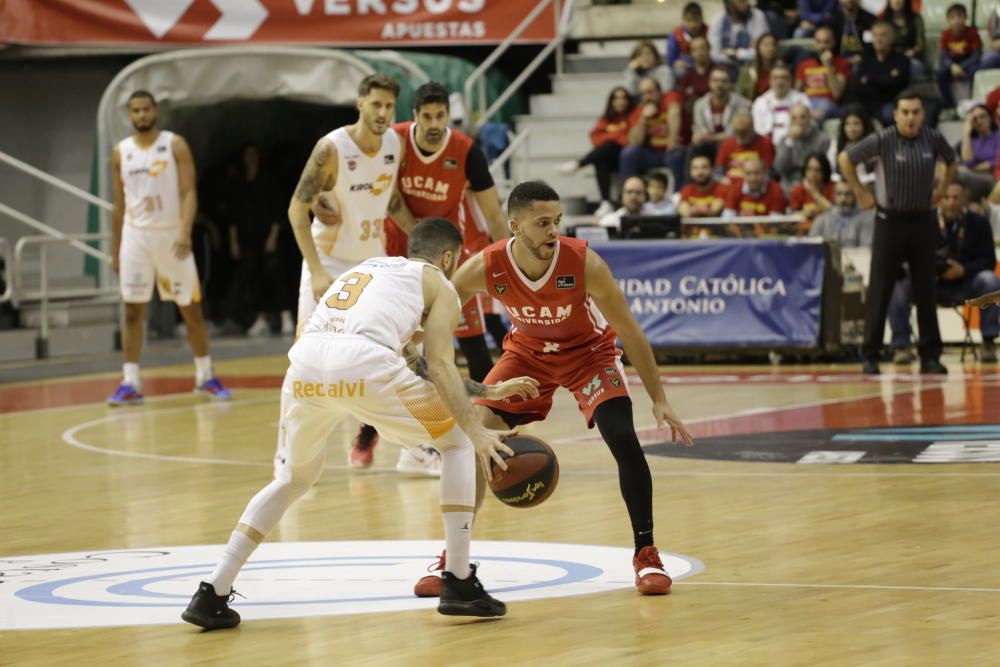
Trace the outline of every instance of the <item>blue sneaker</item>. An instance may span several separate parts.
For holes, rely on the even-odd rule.
[[[123,382],[114,393],[107,400],[108,405],[114,407],[118,407],[134,405],[142,405],[144,401],[144,397],[142,393],[132,386]]]
[[[223,401],[232,399],[231,394],[222,384],[218,378],[212,378],[200,386],[195,388],[195,393],[207,395],[210,399]]]

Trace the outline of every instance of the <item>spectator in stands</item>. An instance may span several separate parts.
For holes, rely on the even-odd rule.
[[[1000,68],[1000,2],[998,2],[990,13],[987,22],[987,30],[989,34],[990,44],[990,51],[984,54],[981,60],[980,69],[991,69]]]
[[[829,27],[821,26],[814,31],[816,55],[800,61],[796,70],[796,88],[807,95],[814,115],[820,121],[840,116],[840,102],[844,95],[851,72],[851,66],[847,59],[834,53],[834,33]]]
[[[794,34],[794,38],[807,38],[812,36],[818,27],[827,23],[836,11],[838,7],[838,0],[798,0],[800,23]]]
[[[843,181],[834,185],[834,205],[826,212],[817,217],[809,231],[809,236],[822,238],[828,241],[836,241],[843,247],[871,247],[874,230],[875,209],[864,211],[858,208],[853,192],[849,184]]]
[[[677,91],[682,95],[685,112],[689,121],[693,120],[693,107],[695,102],[710,91],[710,79],[713,66],[711,59],[709,43],[706,37],[694,37],[690,43],[690,55],[692,63],[678,80]]]
[[[682,10],[681,25],[675,28],[668,37],[666,60],[667,64],[674,72],[679,79],[693,63],[690,51],[691,41],[696,37],[707,37],[708,27],[704,22],[702,8],[697,2],[688,2]]]
[[[791,122],[787,135],[779,142],[775,143],[776,151],[774,169],[780,177],[782,186],[789,192],[803,177],[803,172],[807,157],[815,153],[826,153],[830,143],[829,137],[818,128],[807,104],[797,104],[791,110]]]
[[[722,217],[754,217],[785,213],[787,203],[782,187],[767,176],[765,164],[760,159],[750,159],[743,165],[744,177],[743,181],[734,181],[728,191]],[[741,236],[761,235],[772,231],[772,225],[756,225],[752,226],[741,226]]]
[[[666,174],[661,171],[654,171],[647,176],[646,183],[646,199],[642,209],[642,215],[672,215],[677,213],[677,209],[668,193],[669,186]]]
[[[936,297],[939,303],[961,303],[967,299],[1000,290],[1000,278],[995,274],[996,258],[993,233],[988,219],[965,209],[965,189],[958,183],[952,183],[947,188],[938,208],[938,237]],[[910,363],[914,359],[910,350],[910,311],[913,301],[913,289],[911,279],[907,276],[896,282],[889,306],[889,317],[896,363]],[[995,340],[1000,332],[1000,308],[994,305],[982,310],[980,325],[983,342],[982,362],[997,362]]]
[[[755,60],[744,64],[740,70],[736,87],[736,92],[746,99],[753,101],[763,94],[771,87],[770,80],[771,69],[779,62],[779,52],[776,38],[771,34],[765,34],[759,38],[755,44]]]
[[[647,77],[640,82],[639,87],[641,101],[630,117],[630,128],[628,134],[629,145],[623,149],[620,158],[620,173],[623,178],[639,175],[648,170],[659,167],[668,167],[673,171],[676,183],[681,184],[684,152],[679,141],[682,117],[680,96],[674,91],[664,94],[655,79]]]
[[[661,91],[669,91],[674,89],[675,79],[673,72],[666,64],[653,43],[648,40],[640,40],[633,49],[624,73],[624,87],[634,96],[640,95],[639,86],[641,80],[648,77],[656,80],[660,87]]]
[[[879,18],[890,23],[894,29],[894,49],[908,58],[910,65],[910,78],[919,78],[926,72],[925,49],[925,31],[922,17],[914,11],[912,6],[908,0],[890,0]]]
[[[611,180],[613,172],[618,169],[621,151],[628,143],[629,118],[635,106],[632,96],[624,87],[616,87],[610,92],[604,112],[591,131],[590,140],[594,148],[581,159],[569,161],[560,166],[559,170],[563,173],[571,173],[586,165],[594,165],[599,190],[602,201],[595,215],[599,217],[614,210],[611,201]]]
[[[828,24],[833,30],[835,35],[835,51],[849,60],[853,66],[859,64],[866,50],[866,35],[871,29],[875,21],[875,17],[860,6],[859,0],[841,0],[839,10],[833,13]]]
[[[849,148],[874,131],[872,120],[861,107],[852,107],[844,113],[839,127],[837,140],[831,143],[827,156],[831,164],[835,166],[835,180],[840,181],[838,155]],[[875,183],[875,172],[867,165],[862,164],[855,166],[859,180],[864,185],[870,187]]]
[[[752,61],[755,56],[752,46],[761,36],[769,31],[767,20],[762,11],[750,5],[749,0],[724,0],[725,12],[716,18],[710,26],[709,39],[712,49],[712,58],[715,63],[731,68],[731,75],[735,78],[737,68],[743,63]]]
[[[717,178],[728,186],[732,181],[744,178],[744,166],[747,161],[755,159],[762,161],[769,170],[774,161],[774,146],[768,138],[755,132],[751,115],[745,111],[737,111],[733,116],[731,127],[732,136],[727,137],[720,145],[715,162],[715,173]]]
[[[626,215],[638,215],[642,213],[646,197],[646,192],[644,180],[636,175],[625,179],[622,188],[622,207],[599,218],[598,224],[603,227],[620,231],[621,218]]]
[[[700,217],[719,217],[723,210],[728,189],[725,184],[715,181],[712,176],[712,163],[708,156],[701,154],[696,154],[690,159],[689,170],[689,181],[680,191],[679,213],[685,218]]]
[[[788,66],[780,62],[772,68],[770,76],[771,89],[753,101],[752,112],[754,128],[757,133],[768,137],[775,146],[782,142],[789,129],[792,107],[800,104],[809,105],[809,98],[802,92],[792,89],[792,75]]]
[[[976,104],[966,116],[960,152],[961,163],[958,169],[958,179],[968,190],[974,201],[978,201],[989,195],[995,184],[993,172],[997,164],[997,155],[1000,150],[1000,134],[995,119],[984,104]]]
[[[712,70],[710,81],[710,92],[695,102],[693,112],[693,132],[691,144],[701,150],[709,151],[713,157],[720,143],[729,133],[729,127],[734,113],[738,111],[749,111],[750,103],[743,97],[732,92],[732,83],[726,68],[717,67]]]
[[[979,66],[982,50],[982,44],[977,29],[966,25],[967,11],[964,5],[956,3],[950,6],[947,11],[948,28],[940,34],[939,67],[937,73],[937,80],[944,106],[949,107],[956,106],[951,84],[953,80],[971,81]]]
[[[790,196],[789,211],[796,213],[800,213],[809,221],[813,221],[818,215],[828,212],[833,205],[834,191],[831,165],[825,154],[817,152],[811,154],[806,158],[803,179],[793,187]],[[803,230],[808,229],[808,224]]]
[[[799,24],[799,0],[758,0],[756,4],[757,8],[764,12],[772,34],[778,39],[784,39],[792,34],[795,29]]]
[[[872,50],[865,54],[854,75],[854,91],[859,101],[873,118],[879,119],[885,127],[894,124],[893,114],[896,96],[906,89],[910,80],[910,69],[907,57],[893,49],[894,29],[892,25],[884,21],[877,21],[872,28]]]

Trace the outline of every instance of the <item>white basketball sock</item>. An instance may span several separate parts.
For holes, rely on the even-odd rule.
[[[228,595],[235,579],[243,565],[259,545],[250,538],[240,531],[233,531],[227,545],[224,550],[222,558],[211,575],[206,581],[214,586],[217,595]]]
[[[472,521],[474,516],[471,512],[448,512],[443,514],[446,548],[447,552],[445,569],[461,580],[468,578],[471,572],[469,565]]]
[[[202,357],[194,357],[194,360],[196,368],[196,386],[200,387],[206,382],[214,377],[210,354]]]
[[[123,364],[123,381],[124,383],[133,387],[137,390],[140,390],[139,364],[127,362]]]

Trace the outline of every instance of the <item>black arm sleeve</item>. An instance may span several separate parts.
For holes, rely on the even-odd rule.
[[[487,160],[481,149],[476,145],[472,145],[467,156],[466,163],[466,177],[469,183],[470,190],[473,192],[482,192],[494,186],[494,181],[490,173]]]

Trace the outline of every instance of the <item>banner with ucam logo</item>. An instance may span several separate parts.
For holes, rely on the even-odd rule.
[[[539,2],[537,0],[2,0],[3,19],[0,23],[0,43],[77,45],[165,43],[184,44],[235,42],[389,47],[426,44],[500,43]],[[555,37],[557,2],[540,13],[517,41],[523,43],[547,42]]]
[[[639,324],[654,347],[686,347],[723,346],[736,347],[813,346],[819,339],[825,255],[822,243],[805,241],[736,240],[732,241],[624,241],[591,243],[592,247],[608,264]]]

